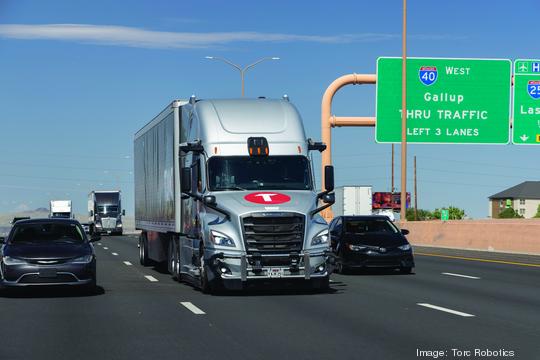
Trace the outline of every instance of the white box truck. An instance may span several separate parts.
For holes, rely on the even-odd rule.
[[[344,186],[336,187],[335,192],[335,203],[332,207],[332,209],[334,216],[368,215],[372,215],[372,186],[368,185],[354,185],[350,186]]]
[[[177,279],[186,281],[200,287],[204,293],[223,289],[241,289],[252,283],[261,283],[283,279],[299,282],[315,288],[327,288],[331,271],[328,230],[328,225],[318,213],[333,203],[333,167],[325,168],[326,190],[317,193],[309,154],[311,150],[324,151],[325,145],[306,138],[301,118],[295,107],[285,99],[256,99],[196,100],[193,96],[189,101],[175,100],[134,136],[135,220],[136,228],[141,230],[139,242],[141,264],[148,265],[154,262],[166,263],[169,272]]]
[[[72,218],[74,217],[72,211],[72,204],[71,200],[51,200],[50,203],[50,207],[49,218]]]

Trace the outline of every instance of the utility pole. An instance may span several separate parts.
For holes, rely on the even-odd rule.
[[[395,155],[394,144],[391,144],[391,193],[394,193],[395,191],[394,172],[394,163]]]
[[[406,79],[406,66],[407,62],[406,49],[406,7],[407,1],[403,0],[403,12],[402,45],[402,112],[401,145],[401,201],[400,221],[402,225],[406,220],[406,204],[407,194],[406,190],[407,170],[407,124]]]
[[[417,215],[417,171],[416,154],[414,157],[414,218],[416,222],[418,220]]]

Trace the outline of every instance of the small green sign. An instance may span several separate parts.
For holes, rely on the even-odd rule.
[[[540,60],[521,60],[519,59],[514,62],[514,95],[512,140],[514,144],[540,144]]]
[[[448,221],[449,219],[449,210],[447,209],[442,209],[441,212],[441,220],[444,221]]]
[[[511,61],[491,59],[460,59],[408,58],[407,66],[407,141],[414,143],[444,143],[505,144],[509,142],[510,131]],[[380,57],[377,62],[376,141],[380,143],[394,143],[401,142],[401,97],[402,59]]]

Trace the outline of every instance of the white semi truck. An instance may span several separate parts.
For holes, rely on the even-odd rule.
[[[313,150],[323,151],[326,146],[306,138],[301,118],[295,107],[285,99],[197,100],[193,97],[186,101],[175,100],[134,136],[135,224],[141,231],[139,242],[141,264],[148,265],[154,262],[166,263],[169,271],[176,279],[190,282],[201,288],[203,292],[211,292],[221,289],[241,289],[252,283],[272,282],[284,279],[303,283],[315,288],[328,288],[332,260],[329,248],[328,225],[318,213],[333,203],[333,167],[325,168],[326,190],[317,193],[309,152]]]
[[[99,234],[104,233],[114,235],[123,235],[123,229],[122,216],[125,216],[125,210],[122,209],[121,194],[121,190],[113,190],[111,191],[93,191],[89,193],[88,202],[88,211],[89,219],[88,224],[90,234]]]
[[[72,204],[71,200],[50,200],[50,207],[49,218],[74,218],[72,211]]]

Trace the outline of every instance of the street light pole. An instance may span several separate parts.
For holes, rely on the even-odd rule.
[[[218,60],[224,62],[229,65],[235,68],[240,72],[241,78],[241,96],[244,97],[245,91],[245,75],[246,71],[260,63],[267,60],[280,60],[280,58],[278,57],[265,57],[258,60],[253,63],[248,65],[244,67],[240,67],[242,66],[236,64],[225,58],[212,56],[207,56],[204,58],[211,60]]]

